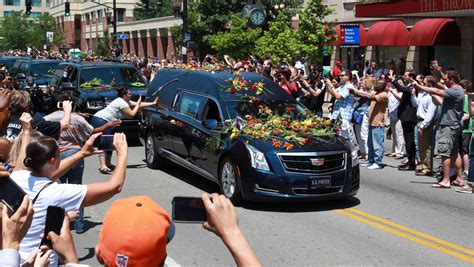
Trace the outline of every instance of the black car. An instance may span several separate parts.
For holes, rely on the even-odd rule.
[[[125,64],[100,62],[63,62],[58,65],[53,75],[50,85],[54,91],[68,90],[72,90],[79,96],[76,105],[76,111],[80,112],[93,114],[104,108],[117,97],[116,87],[124,87],[130,89],[132,96],[132,100],[136,101],[140,95],[145,96],[147,92],[147,85],[139,73],[138,69],[130,65]],[[130,130],[136,130],[138,123],[138,119],[124,119],[119,130],[134,133]]]
[[[50,83],[52,76],[55,71],[57,67],[62,61],[58,60],[48,59],[21,59],[16,61],[10,71],[10,75],[15,78],[18,84],[22,83],[28,77],[33,77],[36,85],[43,88],[43,89],[47,89],[47,85]]]
[[[11,71],[14,65],[14,64],[17,60],[24,59],[29,59],[28,57],[16,56],[0,56],[0,63],[1,65],[5,65],[8,70]]]
[[[355,195],[359,187],[359,166],[357,152],[352,143],[337,135],[328,138],[310,137],[304,146],[295,146],[291,151],[282,147],[276,148],[271,140],[250,139],[245,134],[233,139],[231,134],[223,134],[222,128],[230,122],[237,122],[236,118],[249,118],[249,115],[255,116],[260,112],[259,108],[255,108],[239,95],[222,89],[233,86],[230,80],[235,76],[227,72],[212,73],[203,71],[176,70],[171,69],[158,72],[150,86],[147,96],[148,100],[160,96],[160,107],[145,108],[141,116],[140,134],[145,144],[146,161],[150,168],[161,168],[169,160],[219,184],[222,192],[233,201],[248,200],[282,201],[295,200],[318,200],[344,198]],[[308,111],[272,81],[257,74],[243,73],[242,77],[247,81],[261,81],[266,91],[271,93],[259,95],[259,100],[266,104],[273,112],[278,113],[291,108],[294,120],[304,119]]]

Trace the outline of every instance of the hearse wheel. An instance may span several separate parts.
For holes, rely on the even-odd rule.
[[[221,192],[235,204],[242,202],[241,187],[241,178],[237,170],[236,166],[231,159],[227,157],[222,162],[220,166],[219,175],[219,183]]]
[[[163,167],[164,165],[163,160],[164,162],[164,158],[157,153],[157,149],[155,146],[155,141],[153,137],[153,134],[149,132],[146,136],[145,151],[147,166],[152,169],[159,169]]]

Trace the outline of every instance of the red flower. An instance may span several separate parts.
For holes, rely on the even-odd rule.
[[[292,107],[287,107],[287,111],[292,111],[296,109]]]
[[[255,87],[256,86],[252,85],[248,88],[252,91],[255,91]]]
[[[233,95],[234,93],[235,95],[236,90],[233,88],[232,87],[229,91],[229,93]]]
[[[273,135],[279,135],[279,131],[275,130],[273,131]]]
[[[254,119],[252,116],[248,115],[246,115],[245,118],[247,121],[250,121]]]
[[[305,138],[304,140],[304,144],[308,144],[312,141],[308,138]]]

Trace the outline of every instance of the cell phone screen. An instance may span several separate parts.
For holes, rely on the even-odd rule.
[[[201,223],[207,221],[207,215],[204,204],[201,198],[189,197],[174,197],[172,201],[172,219],[174,222],[191,223]]]
[[[22,202],[24,197],[26,194],[21,187],[19,187],[9,176],[8,179],[2,178],[4,179],[0,179],[0,198],[3,203],[5,203],[9,210],[13,213],[19,208]]]
[[[58,109],[62,109],[63,107],[63,102],[57,102],[57,107]]]
[[[115,149],[113,145],[113,135],[101,135],[95,140],[94,145],[96,147],[100,150],[107,151],[111,151]]]
[[[60,235],[60,230],[61,230],[65,214],[65,210],[61,207],[53,206],[48,206],[47,211],[46,218],[44,235],[42,240],[41,245],[46,245],[50,248],[52,248],[52,246],[51,242],[47,237],[48,233],[52,231],[58,235]]]

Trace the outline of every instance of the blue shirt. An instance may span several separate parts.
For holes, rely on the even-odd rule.
[[[336,120],[340,114],[342,119],[349,120],[349,122],[352,118],[352,114],[354,109],[354,104],[355,100],[354,95],[353,95],[349,92],[349,88],[354,88],[354,87],[351,83],[347,82],[346,84],[336,89],[336,93],[337,91],[342,97],[342,99],[336,100],[333,107],[333,111],[331,117],[332,120]]]

